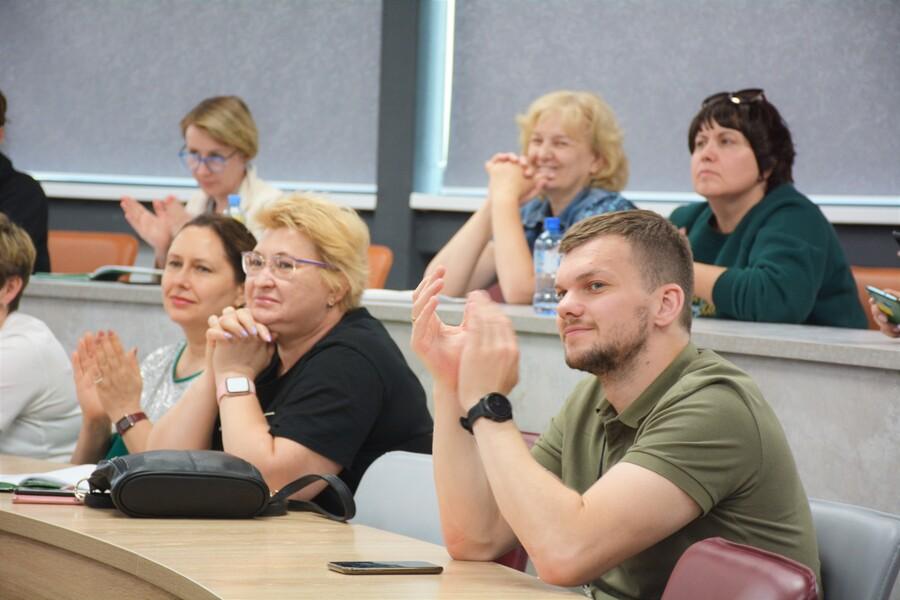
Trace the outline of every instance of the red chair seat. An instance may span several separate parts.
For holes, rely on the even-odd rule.
[[[689,547],[677,562],[664,591],[662,600],[754,600],[758,599],[775,600],[817,600],[817,584],[815,575],[810,568],[794,560],[756,548],[731,542],[718,537],[700,541]]]

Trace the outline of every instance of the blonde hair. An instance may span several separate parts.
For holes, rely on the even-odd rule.
[[[258,130],[249,109],[244,101],[236,96],[219,96],[205,99],[196,106],[182,119],[180,124],[183,137],[190,124],[202,129],[218,142],[234,148],[240,152],[248,161],[252,159],[258,154]]]
[[[581,91],[559,90],[541,96],[532,103],[525,114],[518,115],[516,120],[520,130],[520,141],[522,152],[526,153],[535,126],[542,116],[551,112],[559,115],[566,130],[573,134],[586,137],[594,154],[604,159],[604,163],[598,172],[593,175],[590,185],[612,191],[621,191],[627,184],[629,173],[628,161],[623,146],[623,134],[612,110],[606,102],[596,94]]]
[[[320,271],[325,282],[334,293],[346,292],[338,305],[341,310],[348,311],[359,306],[368,279],[368,264],[367,255],[370,238],[367,226],[352,208],[335,204],[325,198],[306,193],[293,193],[282,196],[279,200],[267,205],[257,216],[258,225],[266,229],[290,228],[303,234],[313,243],[322,260],[333,268]]]
[[[35,263],[36,251],[33,242],[26,231],[11,221],[4,213],[0,212],[0,287],[4,286],[11,277],[20,277],[22,281],[22,286],[20,291],[7,307],[8,314],[18,309],[20,299],[27,285]]]

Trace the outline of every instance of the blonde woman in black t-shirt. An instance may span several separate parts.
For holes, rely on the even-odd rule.
[[[254,464],[274,490],[307,473],[337,473],[354,491],[368,464],[390,449],[430,453],[432,424],[422,387],[384,327],[359,305],[367,277],[368,230],[355,211],[309,195],[292,194],[263,209],[258,218],[265,231],[254,251],[244,254],[243,267],[246,274],[246,309],[227,309],[220,317],[212,317],[207,334],[209,367],[152,431],[150,448],[223,449]],[[303,500],[313,496],[319,491],[306,489],[297,496]]]

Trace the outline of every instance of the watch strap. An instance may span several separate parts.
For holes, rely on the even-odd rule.
[[[482,397],[475,405],[471,407],[466,416],[460,418],[460,425],[471,434],[474,434],[473,427],[475,422],[480,418],[485,417],[496,422],[504,422],[512,418],[511,412],[507,415],[500,415],[496,414],[488,408],[488,401],[494,397],[498,397],[508,404],[509,400],[503,395],[496,392],[492,392]]]
[[[138,412],[127,414],[115,423],[115,429],[121,437],[137,423],[143,420],[147,420],[148,418],[146,414],[142,411],[138,411]]]
[[[236,376],[229,376],[222,379],[217,383],[216,394],[217,403],[221,403],[224,397],[228,396],[254,394],[257,393],[253,379],[243,376]],[[241,380],[242,382],[246,382],[245,389],[241,391],[233,391],[229,390],[229,380]]]

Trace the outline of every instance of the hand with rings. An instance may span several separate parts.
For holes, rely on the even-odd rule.
[[[99,369],[96,365],[96,360],[91,350],[93,346],[93,334],[88,333],[80,338],[77,348],[73,353],[71,357],[77,399],[81,407],[84,422],[103,423],[109,424],[110,420],[99,398],[96,385],[104,380],[99,373]]]
[[[214,373],[242,373],[252,379],[268,365],[275,351],[273,336],[265,325],[254,320],[249,309],[227,307],[220,316],[210,316],[208,320],[209,328],[207,332],[208,351],[211,351],[210,362]]]
[[[143,382],[137,357],[137,349],[126,351],[117,335],[111,331],[99,331],[92,341],[92,352],[96,360],[94,384],[103,407],[111,419],[117,419],[126,414],[131,414],[141,410],[140,402]]]

